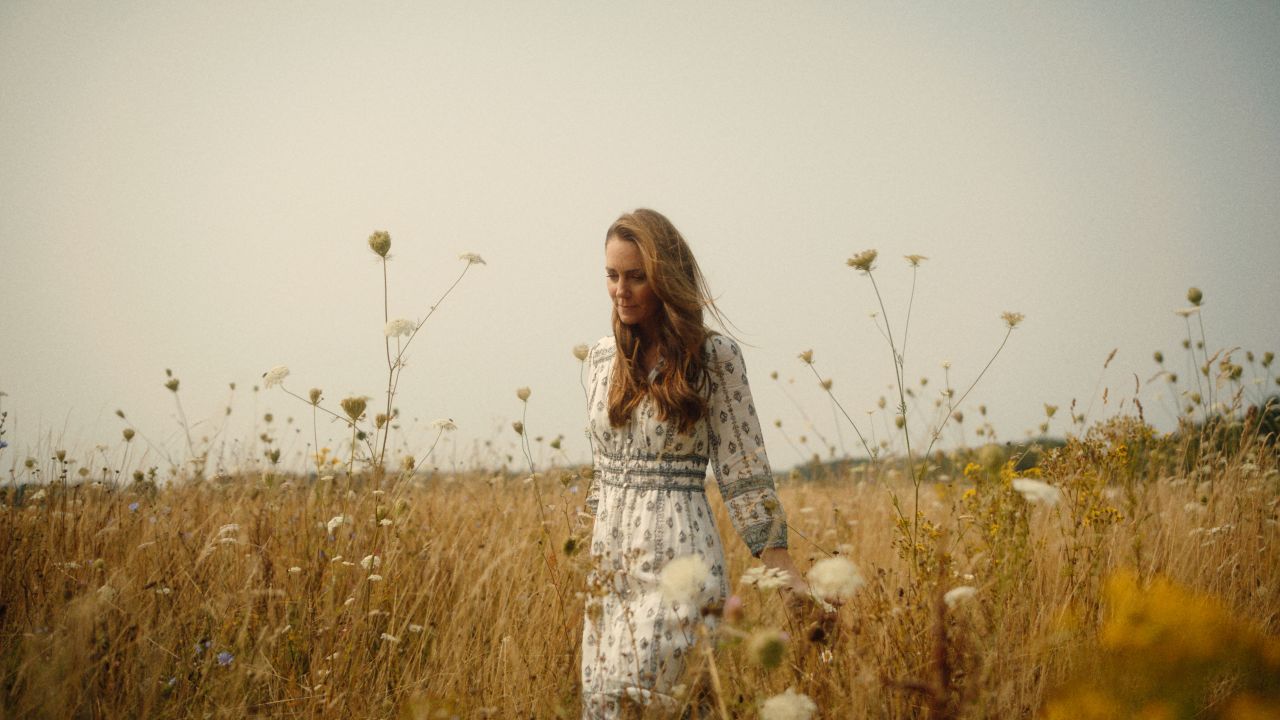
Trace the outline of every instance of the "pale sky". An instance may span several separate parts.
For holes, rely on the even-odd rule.
[[[835,443],[831,406],[795,355],[810,347],[841,401],[861,423],[893,378],[887,347],[867,315],[878,308],[868,280],[844,264],[855,251],[879,249],[877,279],[899,333],[911,277],[902,255],[923,253],[907,355],[907,378],[930,377],[930,403],[949,359],[953,385],[966,387],[1003,337],[1002,311],[1022,311],[1027,319],[964,407],[970,436],[980,402],[1003,439],[1020,439],[1043,419],[1043,402],[1064,406],[1052,428],[1061,433],[1072,397],[1101,417],[1155,373],[1155,349],[1186,379],[1182,309],[1188,286],[1202,287],[1209,347],[1279,350],[1280,278],[1280,3],[430,2],[6,3],[0,6],[0,380],[8,420],[0,468],[62,447],[85,459],[100,442],[119,452],[119,407],[155,442],[181,448],[173,396],[162,385],[172,367],[197,437],[221,424],[230,381],[238,384],[223,441],[253,444],[265,412],[297,418],[304,433],[284,439],[287,452],[302,452],[311,432],[308,408],[277,391],[250,392],[264,370],[285,363],[295,392],[321,386],[331,406],[348,393],[378,396],[385,381],[380,268],[365,239],[375,229],[392,233],[391,317],[419,318],[462,268],[459,252],[484,256],[416,339],[397,402],[417,453],[430,443],[429,421],[451,416],[460,430],[437,450],[436,465],[470,462],[475,444],[494,439],[499,456],[515,450],[516,387],[530,386],[529,432],[565,438],[568,460],[585,461],[584,409],[572,347],[610,333],[602,235],[619,212],[649,206],[669,216],[692,245],[722,308],[738,327],[774,467],[789,467],[800,458],[774,426],[813,438],[800,409]],[[1168,389],[1143,387],[1148,418],[1169,428]],[[340,427],[321,424],[321,445],[340,441]]]

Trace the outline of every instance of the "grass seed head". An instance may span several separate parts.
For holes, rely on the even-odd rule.
[[[369,236],[368,241],[369,246],[373,252],[381,257],[386,258],[391,245],[391,238],[388,232],[384,231],[376,231]]]

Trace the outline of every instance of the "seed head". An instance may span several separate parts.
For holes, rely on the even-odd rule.
[[[833,379],[826,379],[821,381],[821,385],[825,391],[830,391],[833,386]]]
[[[1022,313],[1014,312],[1006,312],[1001,315],[1002,319],[1006,322],[1008,327],[1011,329],[1015,328],[1023,321],[1025,317]]]
[[[585,344],[578,344],[573,349],[573,356],[581,362],[586,360],[589,354],[590,350],[589,346]]]
[[[179,378],[171,378],[163,385],[172,392],[177,393],[179,386]]]
[[[310,401],[313,406],[318,405],[319,402],[322,396],[322,390],[319,388],[312,388],[309,392],[309,397]]]
[[[1164,358],[1162,351],[1155,351],[1153,358],[1157,364],[1163,364]]]
[[[381,257],[385,258],[389,251],[391,244],[391,238],[388,232],[384,231],[376,231],[369,236],[368,243],[371,250]]]
[[[529,387],[521,387],[516,390],[516,397],[523,402],[527,402],[531,394],[531,391]]]
[[[1045,413],[1048,418],[1052,418],[1058,409],[1058,406],[1045,403],[1044,406]]]
[[[513,429],[517,435],[524,435],[524,426],[523,422],[519,421],[514,421],[512,424]]]
[[[467,262],[468,266],[476,264],[486,265],[487,264],[482,258],[481,256],[475,253],[463,253],[459,255],[459,259]]]
[[[130,442],[135,435],[135,431],[131,428],[125,428],[122,432],[123,437],[126,442]]]
[[[871,249],[857,253],[846,261],[848,266],[869,274],[874,267],[874,262],[878,256],[878,251]]]
[[[456,430],[457,426],[451,418],[445,418],[443,419],[438,419],[432,422],[432,428],[442,431],[449,431]]]
[[[813,362],[813,350],[809,349],[801,352],[798,356],[805,364],[811,365]]]
[[[775,629],[767,629],[754,633],[749,640],[748,647],[750,657],[764,668],[771,669],[778,667],[782,662],[786,648],[786,638],[783,633]]]
[[[1263,354],[1262,358],[1261,363],[1264,368],[1268,368],[1272,363],[1275,357],[1274,352],[1268,351]]]
[[[911,267],[918,267],[922,261],[929,259],[925,256],[916,254],[912,254],[904,256],[909,263]]]
[[[1190,303],[1195,306],[1200,306],[1203,299],[1202,291],[1196,287],[1190,287],[1187,293],[1187,298]]]
[[[339,404],[347,415],[348,415],[352,422],[358,421],[360,417],[364,413],[367,402],[367,398],[360,396],[354,396],[343,399]]]
[[[1176,310],[1175,313],[1185,318],[1189,318],[1192,315],[1196,314],[1201,310],[1197,305],[1192,307],[1184,308]],[[1184,347],[1189,343],[1184,340]]]

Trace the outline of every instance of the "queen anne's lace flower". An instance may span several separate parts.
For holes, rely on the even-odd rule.
[[[478,264],[482,265],[487,264],[481,257],[481,256],[475,253],[463,253],[459,255],[459,260],[465,260],[469,265]]]
[[[433,429],[444,431],[449,431],[456,430],[457,426],[451,418],[444,418],[433,421],[431,425]]]
[[[978,590],[972,586],[958,586],[948,591],[943,598],[945,603],[948,608],[952,608],[975,595]]]
[[[1060,491],[1053,486],[1038,480],[1027,478],[1013,478],[1012,487],[1017,491],[1030,503],[1052,506],[1056,505],[1060,498]]]
[[[417,328],[417,324],[413,321],[408,319],[400,318],[389,321],[384,328],[384,333],[386,337],[411,336]]]
[[[753,586],[762,591],[775,590],[789,585],[791,581],[790,574],[786,571],[778,568],[766,567],[762,565],[750,568],[743,573],[740,582],[745,585]]]
[[[279,365],[272,368],[263,375],[263,384],[264,388],[269,388],[281,384],[284,378],[289,375],[289,368],[283,365]]]

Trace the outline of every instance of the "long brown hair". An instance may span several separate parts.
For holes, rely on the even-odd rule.
[[[707,413],[708,403],[705,389],[708,381],[704,346],[710,332],[704,323],[704,308],[722,320],[711,299],[707,284],[687,243],[671,222],[658,212],[643,208],[622,215],[610,226],[605,239],[606,245],[612,239],[634,243],[641,254],[646,277],[658,299],[656,332],[643,340],[658,347],[659,356],[664,362],[651,383],[642,371],[642,340],[634,328],[621,322],[615,306],[612,321],[617,350],[608,396],[609,422],[616,427],[624,425],[646,393],[652,397],[660,421],[672,421],[680,432],[688,434]]]

